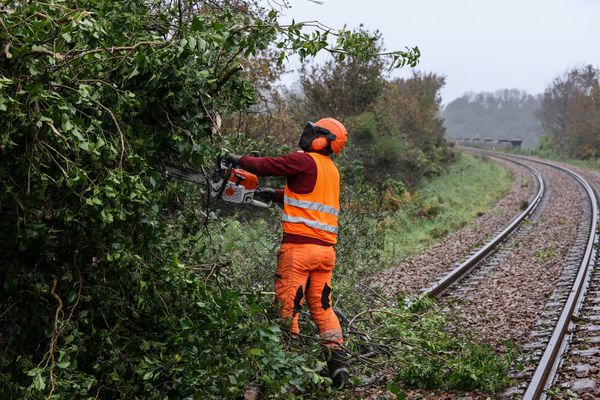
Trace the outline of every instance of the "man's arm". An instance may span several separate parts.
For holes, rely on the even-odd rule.
[[[314,162],[308,154],[301,152],[295,152],[281,157],[262,157],[242,156],[238,163],[240,167],[250,172],[259,176],[283,176],[287,177],[297,175],[301,173],[307,172]]]
[[[260,176],[283,176],[287,177],[297,175],[305,171],[311,167],[312,159],[305,153],[297,152],[281,157],[259,157],[243,156],[238,163],[243,169]],[[276,189],[271,199],[274,203],[283,204],[284,194],[284,189]]]
[[[315,163],[311,156],[303,152],[295,152],[282,157],[256,157],[244,156],[236,162],[240,167],[259,176],[285,176],[288,185],[291,190],[297,193],[309,193],[313,191],[317,176],[317,171]],[[284,190],[276,190],[272,201],[283,203]]]

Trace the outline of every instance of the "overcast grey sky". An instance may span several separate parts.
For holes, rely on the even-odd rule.
[[[402,49],[407,46],[419,46],[423,55],[417,70],[438,73],[446,76],[446,85],[442,92],[443,102],[447,103],[469,91],[493,91],[506,88],[520,88],[533,94],[542,92],[555,76],[574,66],[590,63],[600,68],[600,0],[505,0],[501,1],[471,0],[397,0],[323,0],[323,6],[307,0],[290,0],[291,9],[282,11],[286,16],[282,21],[318,20],[337,29],[345,24],[352,28],[362,23],[368,28],[381,30],[387,50]],[[295,80],[295,74],[290,74],[283,81],[288,84]],[[393,75],[409,76],[410,68]]]

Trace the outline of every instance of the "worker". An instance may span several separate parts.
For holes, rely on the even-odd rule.
[[[228,155],[229,160],[244,169],[259,176],[286,176],[286,188],[272,191],[272,200],[283,204],[282,226],[283,232],[282,244],[277,254],[278,259],[275,277],[275,290],[280,316],[291,321],[291,337],[297,337],[300,333],[298,321],[301,308],[305,299],[313,319],[319,330],[320,342],[325,351],[329,374],[335,387],[343,387],[349,379],[345,354],[342,348],[343,338],[339,321],[333,309],[331,280],[335,262],[334,246],[337,242],[340,183],[339,172],[332,159],[332,154],[338,155],[347,142],[347,132],[343,124],[333,118],[323,118],[315,123],[307,122],[298,144],[302,150],[282,157],[259,157]]]

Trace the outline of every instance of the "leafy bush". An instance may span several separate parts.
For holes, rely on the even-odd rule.
[[[364,173],[374,184],[379,185],[389,178],[401,180],[410,188],[414,188],[423,177],[434,176],[440,173],[444,165],[453,159],[453,153],[443,140],[444,129],[438,117],[439,109],[438,89],[443,85],[443,80],[435,76],[423,76],[417,75],[409,79],[386,82],[386,89],[377,100],[376,112],[365,112],[347,119],[350,137],[357,139],[350,142],[348,150],[350,156],[362,162],[365,168]]]
[[[166,2],[141,0],[123,2],[84,0],[69,2],[4,2],[0,9],[0,117],[4,126],[0,135],[0,237],[1,243],[0,342],[4,350],[0,359],[0,398],[210,398],[239,397],[246,384],[260,382],[266,395],[281,396],[325,382],[313,370],[313,361],[288,351],[276,322],[270,319],[271,300],[243,293],[239,287],[222,285],[224,278],[208,279],[230,264],[244,258],[238,245],[209,236],[220,229],[240,233],[240,226],[224,223],[213,210],[205,208],[202,190],[166,180],[160,166],[166,159],[206,168],[237,139],[220,132],[220,116],[249,108],[257,99],[251,81],[241,73],[241,61],[279,43],[277,63],[293,52],[305,59],[328,47],[327,31],[303,32],[303,24],[278,25],[276,10],[262,10],[242,1],[211,3],[200,1]],[[366,32],[341,31],[336,54],[370,58],[372,38]],[[393,56],[396,67],[419,55],[411,51]]]
[[[376,118],[374,113],[370,112],[365,112],[357,116],[349,117],[346,122],[346,124],[353,134],[352,141],[361,144],[368,144],[375,141],[378,135]]]
[[[559,152],[556,150],[556,146],[553,137],[550,135],[544,135],[540,137],[540,139],[537,148],[533,152],[541,157],[550,158],[556,158],[560,156]]]

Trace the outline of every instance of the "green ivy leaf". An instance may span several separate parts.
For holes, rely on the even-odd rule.
[[[46,388],[46,384],[44,378],[40,375],[39,374],[34,377],[33,384],[34,389],[39,390],[37,391],[42,391]]]
[[[128,80],[138,75],[139,73],[139,71],[137,66],[137,64],[128,76],[127,79]]]
[[[188,38],[188,43],[190,50],[195,51],[196,49],[197,42],[195,37],[191,36],[189,37]]]
[[[264,354],[264,350],[260,348],[254,348],[250,350],[250,354],[253,356],[260,356]]]

